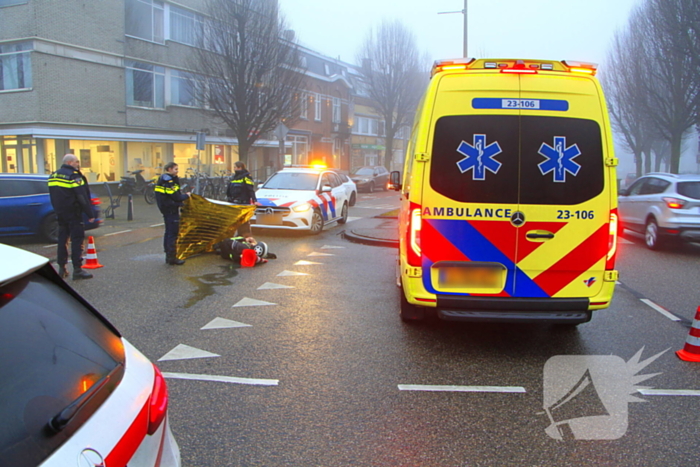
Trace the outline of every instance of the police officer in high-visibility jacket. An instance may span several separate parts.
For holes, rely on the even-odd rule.
[[[247,170],[245,163],[241,161],[234,162],[234,170],[235,174],[227,189],[227,200],[231,203],[241,205],[245,205],[258,204],[255,193],[255,186],[250,174]],[[239,235],[245,237],[251,236],[251,231],[250,222],[246,222],[239,227],[238,232]]]
[[[91,203],[91,197],[87,181],[80,171],[80,160],[73,154],[66,154],[63,159],[63,164],[58,170],[50,175],[48,182],[50,200],[56,214],[58,227],[57,263],[59,267],[59,274],[64,278],[68,277],[66,266],[68,258],[67,244],[69,237],[71,242],[71,259],[73,266],[73,279],[88,279],[94,276],[82,269],[82,253],[84,237],[83,213],[93,223],[95,215]]]
[[[156,202],[164,218],[165,227],[164,240],[164,249],[166,256],[166,264],[173,265],[183,265],[184,261],[176,257],[176,243],[179,231],[180,209],[184,202],[190,195],[181,192],[178,174],[179,166],[174,162],[169,162],[164,167],[165,173],[160,176],[155,187]]]

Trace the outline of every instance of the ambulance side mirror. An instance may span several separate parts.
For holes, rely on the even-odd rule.
[[[395,191],[400,191],[402,187],[401,184],[401,175],[399,171],[392,171],[390,174],[389,186],[388,188]]]

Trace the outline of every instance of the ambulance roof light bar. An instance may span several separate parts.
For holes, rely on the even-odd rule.
[[[537,70],[538,66],[532,67],[534,66],[527,67],[523,60],[517,60],[512,67],[501,68],[500,73],[523,74],[537,74]]]
[[[575,61],[567,60],[563,60],[562,63],[568,68],[570,72],[588,74],[594,76],[597,72],[598,65],[594,63]]]
[[[438,60],[434,62],[433,67],[431,71],[431,77],[440,72],[445,71],[462,70],[466,70],[471,63],[476,60],[473,58],[459,58],[457,59]]]

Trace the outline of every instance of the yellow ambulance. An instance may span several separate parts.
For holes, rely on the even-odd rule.
[[[565,61],[502,59],[461,59],[435,62],[432,77],[418,109],[407,150],[403,174],[392,172],[392,186],[402,194],[399,219],[400,239],[397,280],[401,290],[401,319],[420,320],[430,311],[447,320],[529,322],[538,321],[577,324],[589,321],[593,310],[609,307],[618,275],[615,266],[617,224],[616,160],[604,96],[593,64]]]

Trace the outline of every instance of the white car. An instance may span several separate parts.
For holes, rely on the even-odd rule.
[[[0,352],[3,362],[0,366],[0,416],[3,428],[0,432],[0,464],[15,467],[65,467],[80,466],[179,467],[181,463],[179,449],[170,429],[168,418],[168,394],[165,381],[159,370],[137,350],[98,312],[59,277],[46,258],[23,250],[0,244]]]
[[[307,230],[314,234],[320,233],[326,225],[333,223],[343,224],[347,221],[349,201],[346,190],[338,174],[331,170],[308,167],[289,167],[276,172],[266,181],[256,193],[259,205],[256,209],[255,217],[251,220],[251,225],[256,228],[267,229]]]
[[[349,176],[345,174],[340,172],[336,172],[340,179],[346,191],[346,195],[348,196],[349,204],[351,207],[355,205],[357,200],[357,187],[355,183]]]

